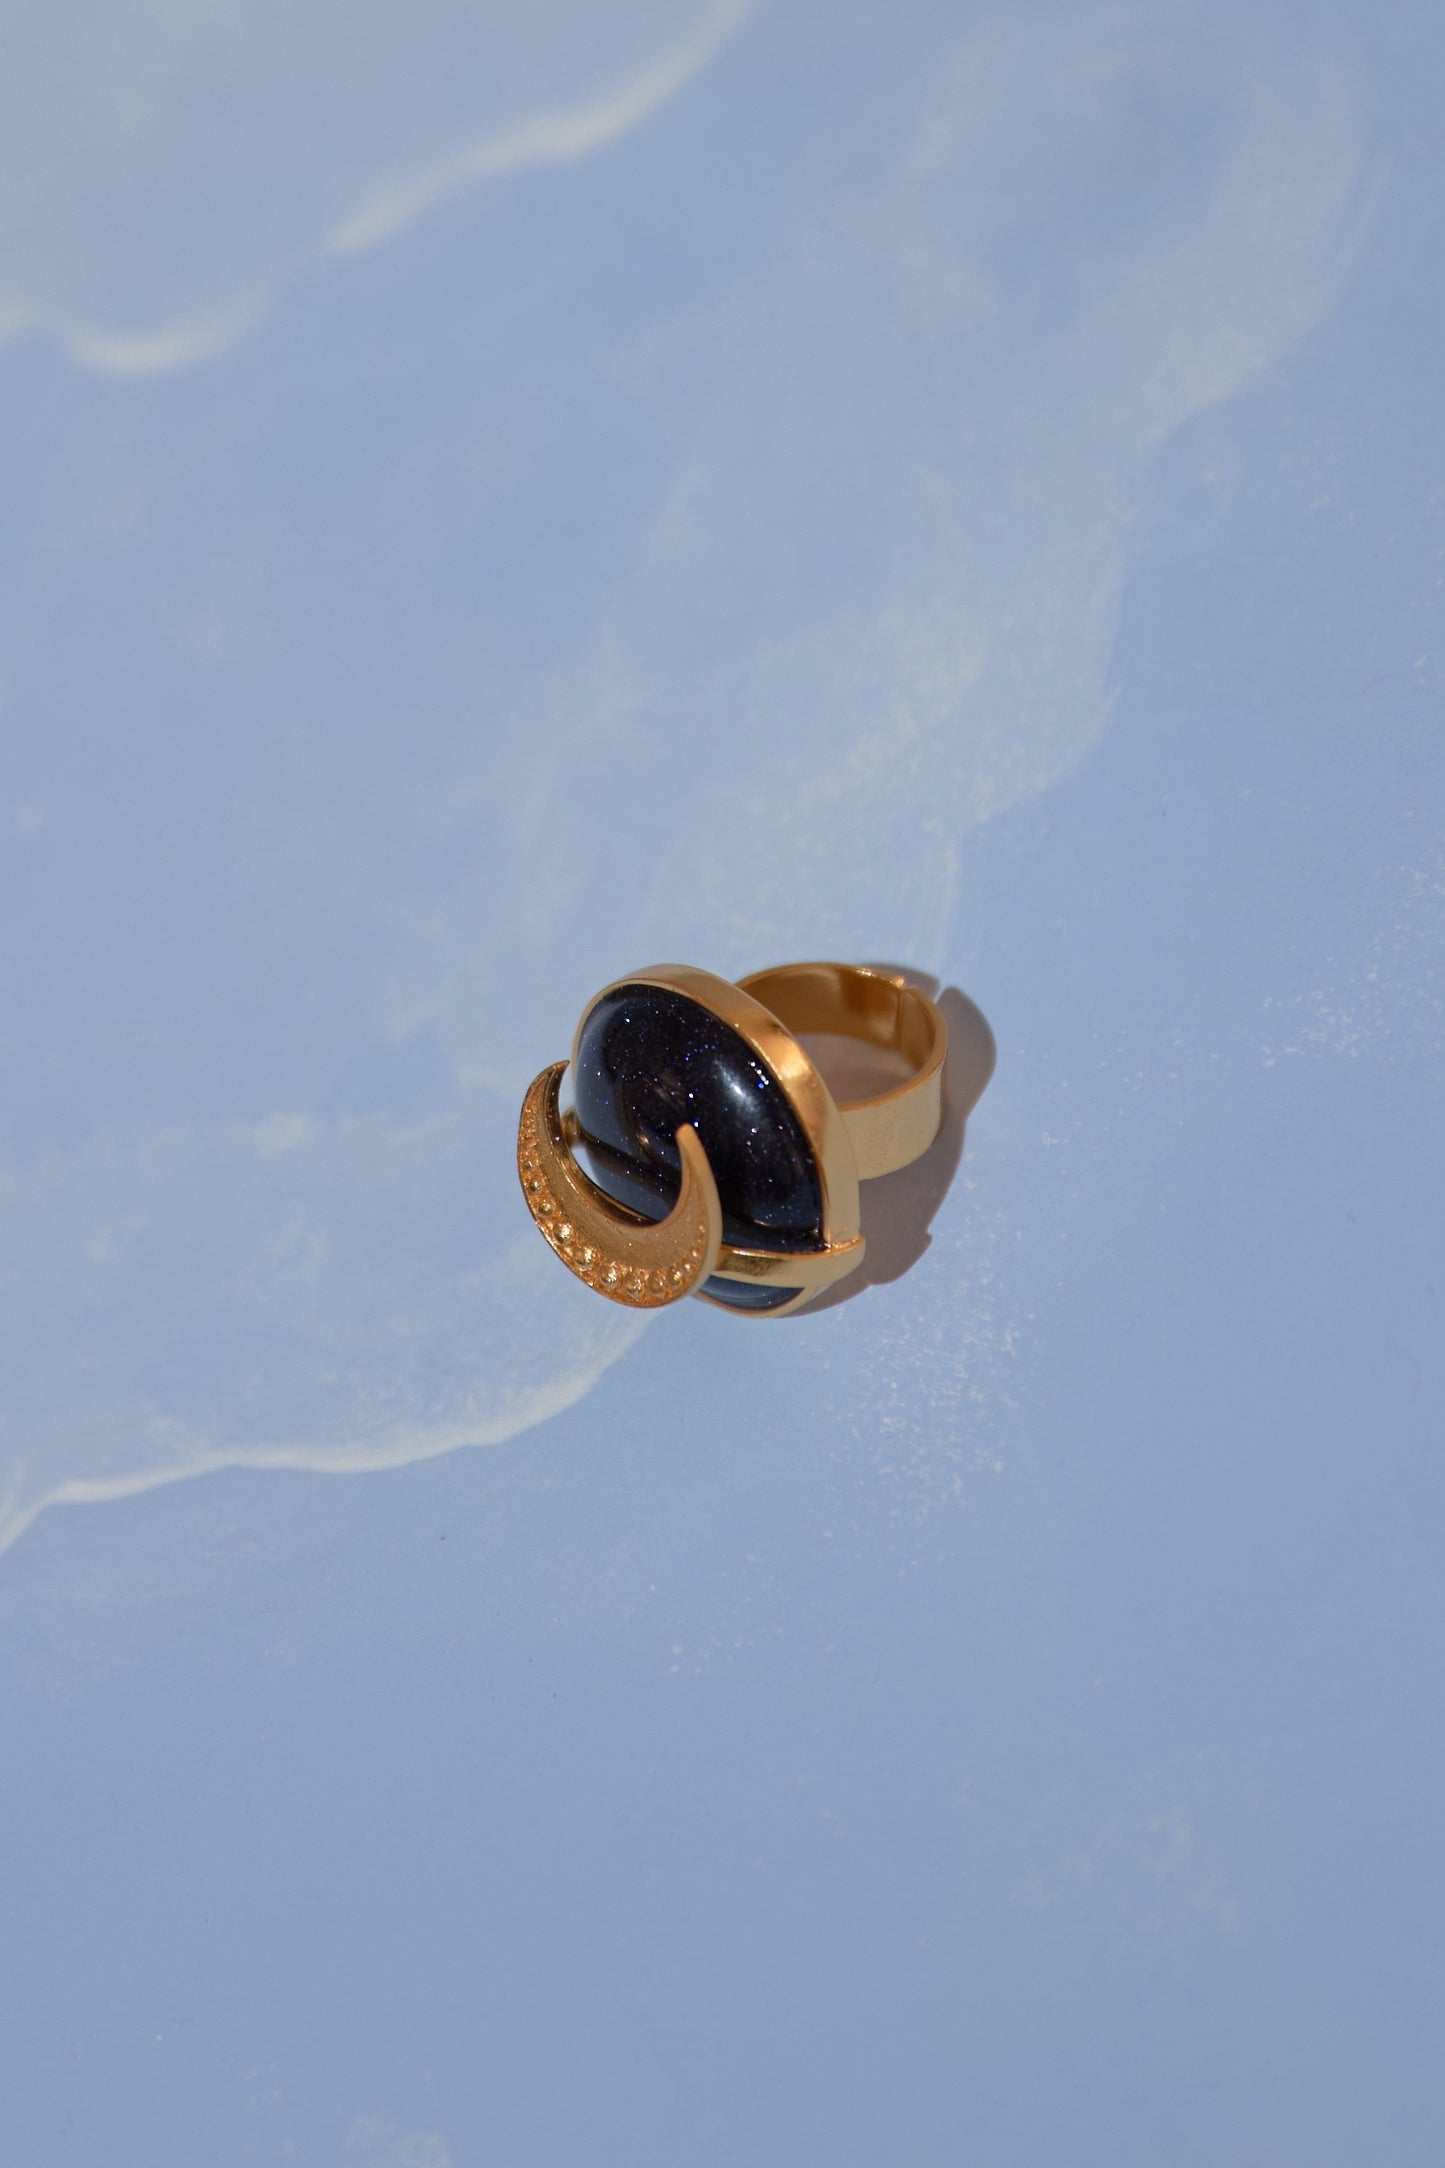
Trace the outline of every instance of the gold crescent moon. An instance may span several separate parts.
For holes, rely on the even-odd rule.
[[[564,1060],[545,1069],[531,1084],[523,1102],[518,1135],[518,1172],[530,1212],[551,1247],[576,1276],[608,1298],[631,1307],[662,1307],[688,1294],[714,1273],[722,1246],[722,1215],[715,1179],[696,1128],[686,1123],[675,1134],[682,1161],[682,1182],[677,1202],[663,1221],[648,1221],[616,1204],[584,1175],[567,1144],[559,1108],[559,1084],[568,1064]]]

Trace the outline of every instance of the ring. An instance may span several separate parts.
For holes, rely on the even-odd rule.
[[[728,1309],[777,1316],[799,1309],[862,1262],[858,1182],[906,1167],[929,1147],[940,1130],[947,1024],[935,1002],[902,979],[871,967],[805,962],[757,972],[735,983],[690,966],[664,965],[631,973],[598,993],[579,1023],[571,1056],[573,1105],[564,1112],[559,1092],[567,1061],[545,1068],[525,1093],[518,1133],[518,1172],[530,1213],[553,1250],[576,1276],[612,1301],[656,1309],[692,1293]],[[898,1085],[868,1098],[836,1100],[800,1041],[803,1034],[835,1034],[902,1055],[910,1072]]]

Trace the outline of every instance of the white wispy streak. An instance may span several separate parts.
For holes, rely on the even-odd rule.
[[[595,103],[543,114],[471,146],[423,172],[376,191],[329,233],[326,245],[332,254],[351,255],[387,243],[449,198],[475,186],[532,170],[570,165],[607,149],[657,114],[704,71],[752,10],[753,0],[734,0],[716,11],[694,38]]]

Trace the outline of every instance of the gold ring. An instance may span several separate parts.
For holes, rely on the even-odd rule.
[[[806,962],[755,973],[735,983],[690,966],[662,965],[631,973],[599,992],[579,1022],[572,1053],[573,1104],[564,1112],[559,1092],[567,1061],[543,1069],[525,1095],[518,1132],[518,1172],[530,1212],[552,1248],[575,1275],[612,1301],[654,1309],[693,1293],[726,1308],[777,1317],[799,1308],[862,1263],[858,1183],[908,1165],[928,1148],[940,1130],[947,1024],[936,1004],[917,988],[877,968]],[[838,1035],[903,1056],[909,1072],[896,1086],[870,1097],[836,1100],[800,1039],[809,1034]]]

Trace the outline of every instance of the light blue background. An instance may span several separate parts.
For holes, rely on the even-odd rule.
[[[1442,582],[1441,17],[1425,5],[1022,6],[313,0],[285,9],[13,1],[0,12],[0,1311],[1,2159],[39,2168],[557,2168],[557,2164],[1042,2168],[1430,2168],[1442,2158],[1441,1541]],[[897,959],[972,995],[1000,1059],[916,1268],[816,1317],[758,1326],[688,1303],[644,1325],[572,1283],[530,1229],[510,1160],[518,1099],[601,982],[666,956],[733,973],[812,953]]]

